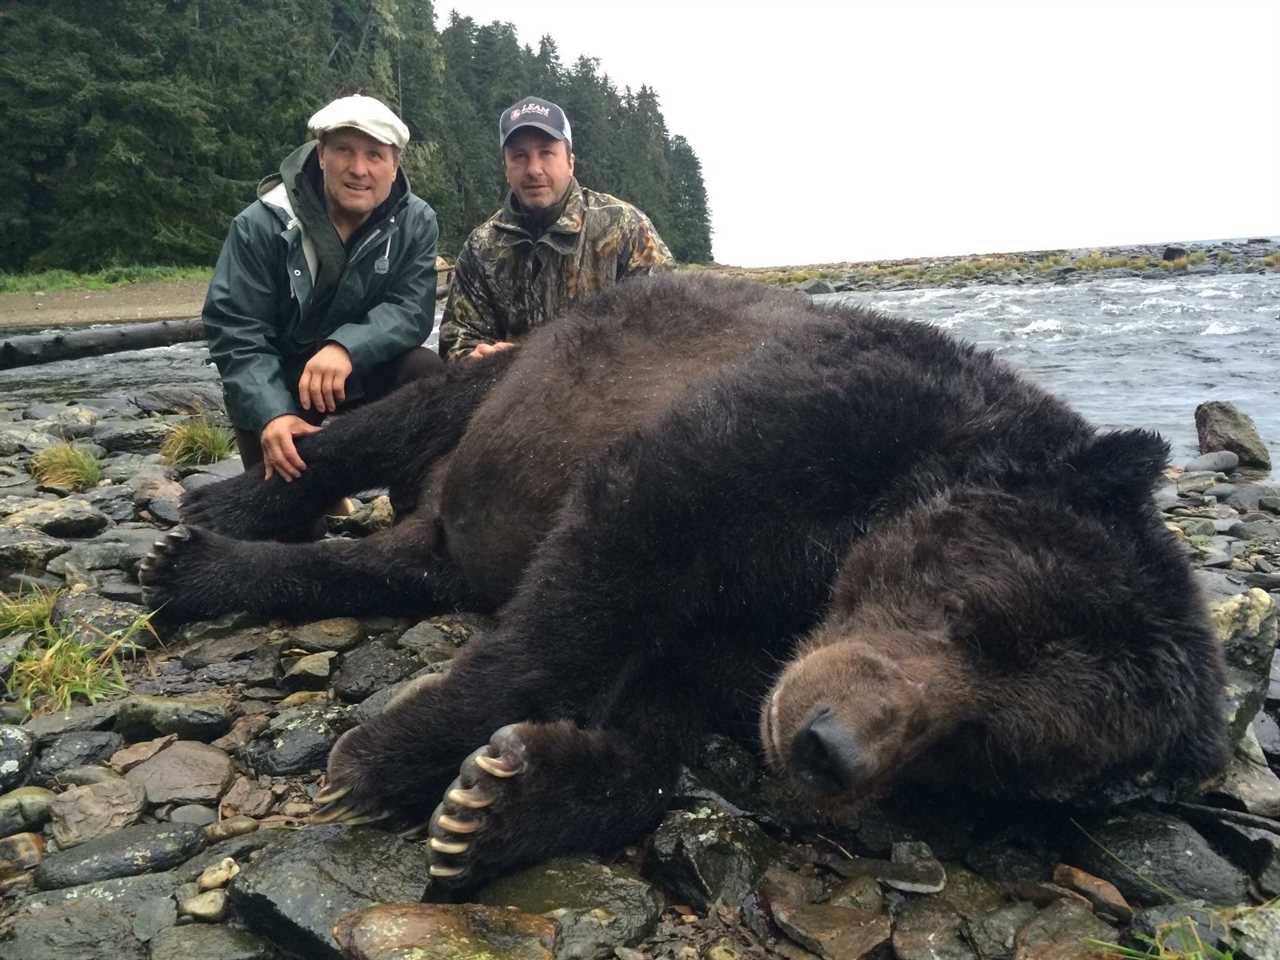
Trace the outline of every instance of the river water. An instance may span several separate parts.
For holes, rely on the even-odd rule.
[[[933,324],[995,353],[1102,428],[1143,427],[1155,429],[1171,443],[1175,464],[1198,454],[1194,408],[1206,400],[1229,400],[1252,417],[1271,453],[1275,473],[1280,473],[1280,273],[1272,273],[1084,280],[1069,283],[1014,286],[997,285],[847,293],[819,296],[818,301],[854,303]]]
[[[1175,463],[1196,455],[1195,405],[1208,399],[1230,400],[1251,416],[1271,451],[1273,462],[1280,466],[1280,273],[1146,278],[1096,279],[1062,284],[990,285],[834,294],[816,298],[822,302],[851,302],[930,323],[994,352],[1102,427],[1148,427],[1159,431],[1172,444]],[[218,380],[202,343],[192,343],[0,372],[0,401],[57,400],[125,395],[149,386]]]

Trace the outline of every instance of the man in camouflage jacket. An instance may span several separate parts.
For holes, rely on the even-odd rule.
[[[581,297],[606,289],[624,279],[671,266],[671,254],[648,218],[637,208],[612,196],[581,187],[573,176],[570,124],[559,106],[536,97],[525,97],[502,113],[499,125],[506,177],[511,190],[502,208],[471,233],[459,257],[441,327],[439,352],[447,359],[485,355],[504,348]]]

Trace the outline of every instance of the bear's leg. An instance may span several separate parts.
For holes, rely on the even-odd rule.
[[[144,561],[138,573],[149,604],[167,620],[185,622],[242,610],[298,620],[367,613],[419,613],[456,603],[457,582],[450,567],[433,550],[434,525],[426,518],[417,523],[413,519],[360,540],[336,540],[298,544],[236,540],[199,528],[175,527]]]
[[[431,464],[455,446],[465,429],[470,415],[512,359],[499,354],[490,360],[449,367],[446,377],[414,381],[382,399],[330,419],[320,432],[297,439],[297,450],[307,466],[298,479],[288,483],[278,474],[266,482],[259,467],[231,479],[191,491],[182,498],[181,515],[184,522],[243,540],[279,539],[309,528],[322,512],[343,495],[386,484],[409,491],[421,484]]]

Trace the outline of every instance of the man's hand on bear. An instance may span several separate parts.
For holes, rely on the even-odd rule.
[[[263,427],[260,436],[265,471],[264,480],[268,480],[278,471],[288,483],[297,479],[307,467],[295,448],[294,437],[312,434],[321,429],[292,414],[285,414],[272,419]]]
[[[336,411],[338,404],[345,401],[345,384],[352,371],[351,358],[346,348],[335,342],[329,342],[320,348],[307,362],[299,379],[298,388],[299,401],[304,410],[315,410],[322,413],[331,413]]]

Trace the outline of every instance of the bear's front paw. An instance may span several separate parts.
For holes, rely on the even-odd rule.
[[[138,579],[143,589],[144,603],[152,609],[158,611],[163,619],[173,622],[185,622],[215,616],[229,609],[224,602],[225,571],[232,568],[219,562],[219,538],[197,528],[179,525],[168,531],[164,538],[155,542],[151,551],[138,565]]]
[[[472,753],[462,764],[460,772],[431,816],[428,827],[429,870],[433,885],[450,891],[473,886],[523,858],[523,852],[536,838],[522,837],[520,831],[525,828],[536,833],[531,824],[521,824],[517,810],[522,792],[521,781],[528,771],[528,748],[518,723],[499,729],[486,745]]]

